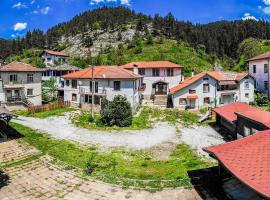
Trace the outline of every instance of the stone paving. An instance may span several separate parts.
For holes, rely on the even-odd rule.
[[[8,141],[0,143],[0,163],[2,164],[10,162],[22,160],[32,155],[38,154],[39,152],[39,151],[32,147],[28,145],[19,143],[15,140],[10,140],[12,141]]]
[[[50,164],[43,158],[28,162],[19,166],[11,167],[4,170],[4,172],[8,177],[8,181],[4,187],[0,180],[0,200],[31,200],[33,199],[48,200],[62,199],[67,200],[120,200],[124,199],[145,200],[143,199],[152,200],[172,200],[176,199],[181,200],[200,200],[200,198],[194,190],[184,189],[180,188],[178,189],[166,190],[154,193],[143,191],[131,190],[127,190],[107,184],[93,181],[88,181],[78,177],[70,171],[64,170],[54,165]],[[12,149],[12,147],[8,148],[9,145],[13,146],[14,151],[25,148],[16,143],[16,140],[5,144],[1,143],[0,146],[0,152],[1,158],[3,153],[8,152],[6,149]],[[14,158],[10,155],[10,159],[22,159],[14,154]]]

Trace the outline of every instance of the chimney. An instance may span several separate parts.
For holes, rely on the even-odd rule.
[[[192,70],[191,75],[191,77],[194,77],[194,70]]]
[[[133,72],[136,74],[140,73],[138,71],[138,65],[134,64],[133,67]]]

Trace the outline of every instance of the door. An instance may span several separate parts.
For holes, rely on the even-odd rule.
[[[193,99],[188,100],[190,101],[190,105],[189,105],[191,109],[194,109],[195,107],[196,101],[197,100]]]
[[[224,95],[223,98],[223,103],[226,105],[233,103],[233,96],[231,95]]]

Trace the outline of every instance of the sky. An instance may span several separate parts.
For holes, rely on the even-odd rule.
[[[225,20],[244,20],[249,19],[260,20],[258,19],[270,20],[270,0],[0,0],[0,38],[10,39],[23,36],[28,30],[32,30],[38,28],[44,31],[53,26],[71,19],[76,15],[88,10],[91,10],[104,5],[111,6],[126,6],[139,12],[149,15],[159,14],[164,16],[170,12],[179,20],[188,21],[195,23],[201,23],[203,24],[216,21]]]

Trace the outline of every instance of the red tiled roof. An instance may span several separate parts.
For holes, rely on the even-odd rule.
[[[225,72],[217,71],[213,71],[211,72],[203,72],[196,75],[192,77],[187,78],[186,80],[182,82],[178,85],[170,89],[171,94],[172,93],[175,93],[190,85],[194,83],[206,75],[208,75],[218,81],[231,81],[231,83],[235,83],[235,81],[239,81],[248,75],[248,73],[241,73]]]
[[[0,67],[0,71],[7,71],[7,72],[11,71],[26,72],[40,72],[44,70],[37,68],[25,63],[15,61],[13,62],[12,62],[7,65],[2,66]]]
[[[227,120],[231,122],[236,121],[237,119],[237,115],[235,114],[236,112],[249,111],[256,111],[261,110],[255,107],[249,105],[245,103],[240,102],[236,102],[234,103],[220,107],[213,109],[213,111],[221,116]]]
[[[134,68],[134,66],[138,66],[138,68],[182,68],[183,66],[174,63],[169,61],[150,61],[148,62],[133,62],[123,65],[122,67],[126,69]]]
[[[247,118],[260,123],[264,125],[269,128],[270,128],[270,112],[268,112],[263,110],[257,109],[259,110],[247,111],[236,112],[237,115],[240,115]],[[269,167],[270,169],[270,166]]]
[[[270,57],[270,52],[266,52],[266,53],[256,56],[248,60],[251,61],[260,60],[265,59],[269,59]]]
[[[70,57],[67,55],[63,52],[56,51],[50,50],[45,50],[44,52],[48,53],[48,54],[57,56]]]
[[[123,67],[115,66],[96,66],[94,69],[94,78],[101,79],[107,78],[116,79],[137,79],[143,77],[132,72],[122,68]],[[73,73],[68,74],[63,76],[63,78],[72,79],[87,79],[92,78],[92,68],[90,67]]]
[[[192,77],[190,77],[184,80],[183,82],[176,86],[170,89],[170,92],[174,94],[175,93],[178,91],[179,91],[185,88],[199,80],[207,74],[205,73],[200,73]]]
[[[260,194],[267,198],[270,198],[270,135],[270,129],[244,138],[228,143],[216,146],[202,149],[211,154],[217,158],[224,166],[230,172],[242,182],[255,191]]]

